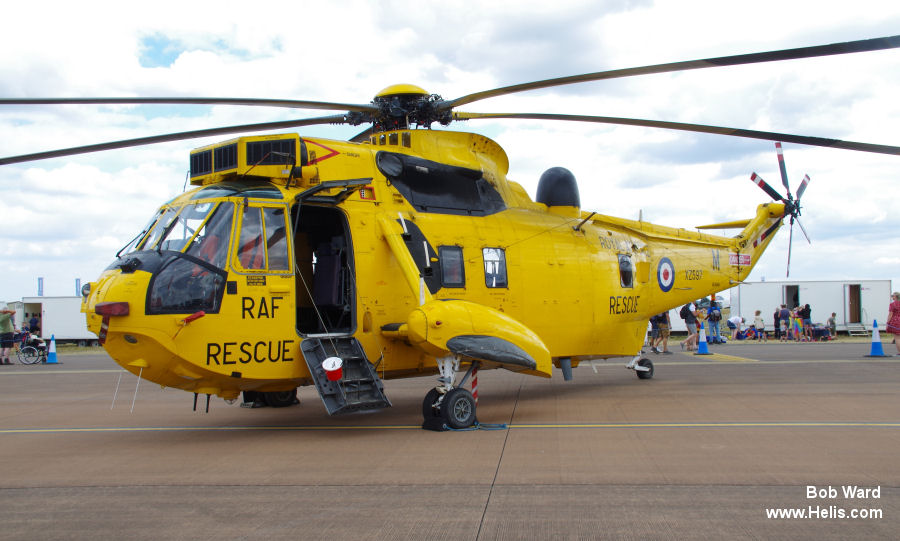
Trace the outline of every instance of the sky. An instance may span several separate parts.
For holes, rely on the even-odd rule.
[[[605,70],[856,40],[900,34],[900,4],[888,0],[756,2],[618,0],[496,1],[270,1],[263,4],[223,1],[157,2],[125,8],[121,2],[16,2],[4,8],[4,29],[0,36],[0,97],[57,97],[160,96],[285,98],[366,104],[379,90],[396,83],[412,83],[448,99],[516,83]],[[528,92],[467,104],[462,111],[589,114],[686,122],[900,145],[900,49],[879,52],[643,76]],[[624,126],[512,120],[479,120],[435,128],[475,131],[496,140],[510,156],[509,178],[522,184],[533,198],[540,173],[554,165],[569,168],[579,181],[583,209],[683,228],[751,217],[768,196],[748,180],[754,171],[783,193],[773,142]],[[0,302],[36,295],[41,276],[44,296],[75,295],[75,280],[93,281],[163,203],[184,191],[190,149],[233,137],[221,136],[0,167]],[[790,280],[888,279],[900,290],[900,157],[785,144],[785,163],[793,191],[806,173],[812,181],[803,198],[802,222],[813,243],[794,230]],[[0,106],[0,157],[136,137],[237,124],[320,116],[331,112],[231,106]],[[789,233],[782,228],[749,280],[785,280]],[[314,126],[298,129],[303,136],[349,139],[360,127]]]

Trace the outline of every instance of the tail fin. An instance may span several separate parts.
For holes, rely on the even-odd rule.
[[[765,203],[758,206],[756,216],[747,223],[739,234],[732,239],[732,251],[729,255],[729,263],[737,281],[744,280],[756,264],[777,231],[783,224],[783,219],[788,212],[785,204],[779,202]]]

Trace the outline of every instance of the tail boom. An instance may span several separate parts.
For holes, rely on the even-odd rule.
[[[734,281],[740,281],[744,280],[758,261],[778,230],[783,224],[783,219],[787,213],[786,205],[782,203],[765,203],[758,206],[756,215],[733,240],[733,253],[729,254]]]

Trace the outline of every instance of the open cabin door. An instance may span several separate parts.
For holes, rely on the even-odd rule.
[[[355,327],[355,273],[353,267],[352,243],[346,218],[341,210],[334,207],[303,204],[295,206],[292,212],[292,221],[294,229],[294,251],[296,259],[297,327],[301,335],[307,336],[352,334]]]

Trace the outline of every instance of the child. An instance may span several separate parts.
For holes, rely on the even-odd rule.
[[[827,326],[829,330],[829,335],[830,335],[829,339],[834,339],[837,337],[836,322],[836,313],[832,313],[831,316],[827,320]]]
[[[753,326],[756,332],[756,337],[757,341],[761,340],[767,342],[767,336],[765,332],[765,324],[761,314],[761,310],[755,310],[755,316]]]

